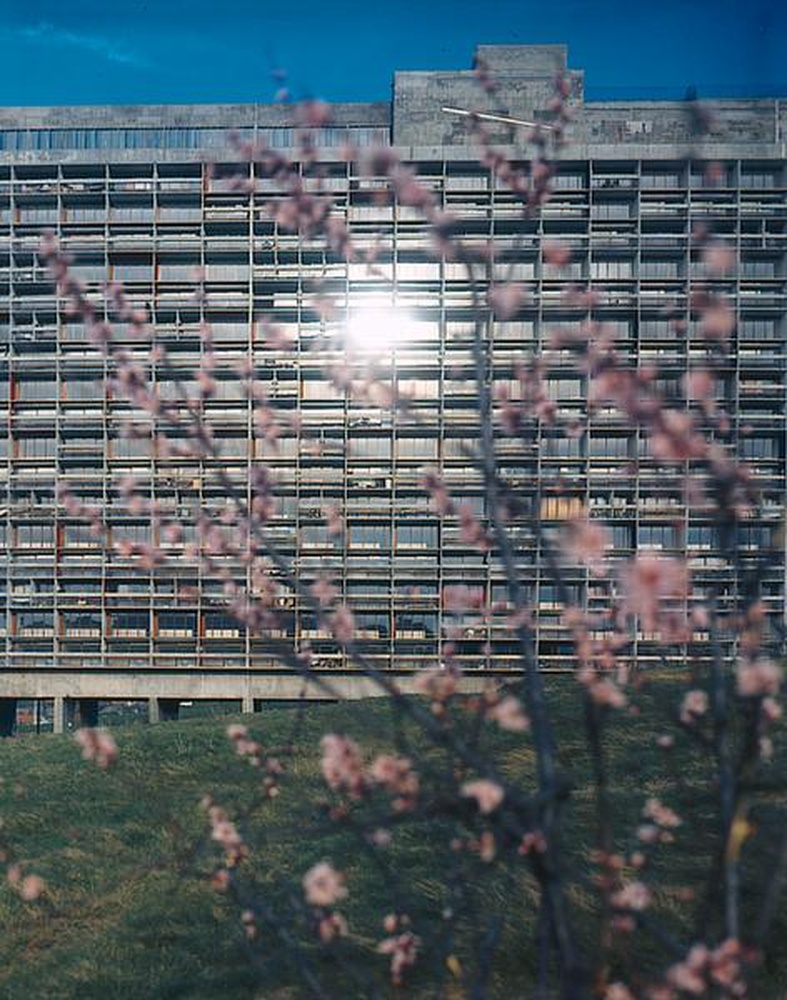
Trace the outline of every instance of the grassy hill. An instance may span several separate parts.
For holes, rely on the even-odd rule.
[[[320,805],[327,797],[318,769],[320,736],[327,731],[347,732],[369,749],[391,748],[394,721],[385,704],[312,705],[306,710],[296,756],[278,798],[257,809],[259,773],[235,755],[225,734],[226,718],[117,729],[120,760],[108,773],[82,760],[71,736],[24,736],[0,745],[0,839],[10,860],[46,879],[42,898],[24,903],[11,885],[0,886],[0,997],[5,998],[290,998],[306,996],[278,939],[262,930],[263,984],[249,961],[237,909],[227,896],[212,889],[208,878],[218,858],[199,801],[209,793],[234,816],[246,813],[242,826],[256,848],[246,868],[278,906],[287,906],[286,875],[297,888],[308,866],[327,857],[346,873],[350,894],[342,908],[351,929],[350,953],[364,955],[364,969],[386,983],[386,960],[373,952],[383,933],[379,921],[391,908],[408,909],[416,931],[428,936],[443,918],[457,861],[446,845],[454,832],[444,823],[418,824],[395,834],[391,856],[408,877],[404,886],[383,881],[350,832],[329,821]],[[622,715],[610,728],[612,804],[624,830],[635,830],[645,797],[656,794],[685,817],[674,844],[659,848],[655,869],[661,884],[654,906],[683,934],[690,930],[686,889],[706,894],[707,854],[715,842],[708,763],[680,733],[674,751],[659,750],[654,739],[666,730],[680,698],[674,685],[655,684],[636,697],[641,715]],[[508,917],[488,994],[518,999],[530,996],[534,972],[535,891],[527,873],[495,874],[478,859],[462,859],[469,914],[488,914],[497,906]],[[567,680],[552,685],[563,764],[576,781],[566,828],[576,875],[570,892],[586,917],[579,930],[588,948],[594,948],[592,913],[596,904],[585,859],[594,839],[594,816],[580,711]],[[757,829],[744,854],[752,871],[770,866],[775,846],[769,830],[780,811],[776,834],[784,827],[784,792],[759,796],[751,816]],[[531,739],[483,727],[481,745],[511,777],[532,774]],[[269,745],[290,741],[295,709],[271,708],[246,723]],[[391,994],[426,997],[426,981],[436,972],[445,977],[446,998],[465,997],[457,979],[425,958],[406,989]],[[787,988],[787,956],[768,963],[754,993],[758,998],[781,998]],[[338,997],[362,996],[363,988],[316,957],[317,968]],[[460,959],[479,946],[487,927],[457,920],[455,950]],[[787,921],[782,915],[771,933],[774,941],[784,939]],[[769,777],[784,784],[785,768]],[[647,947],[636,958],[647,964]],[[756,899],[744,901],[752,914]]]

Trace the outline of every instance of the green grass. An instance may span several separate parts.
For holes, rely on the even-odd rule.
[[[386,884],[348,829],[328,819],[321,805],[328,797],[318,772],[319,738],[326,730],[352,734],[368,751],[391,748],[394,728],[389,707],[379,702],[340,705],[312,705],[306,711],[297,753],[276,799],[254,808],[260,774],[235,756],[224,733],[227,720],[197,719],[153,727],[138,725],[116,730],[121,759],[109,773],[81,760],[71,737],[24,736],[0,745],[0,837],[11,858],[46,879],[44,897],[26,904],[10,886],[0,886],[0,997],[93,998],[296,998],[307,995],[281,942],[262,925],[263,983],[248,960],[235,903],[208,883],[219,855],[208,839],[200,799],[209,793],[233,815],[244,815],[243,827],[254,850],[244,870],[281,912],[308,866],[327,857],[346,873],[350,895],[342,906],[352,933],[340,950],[384,984],[386,961],[373,952],[384,913],[405,908],[425,940],[441,932],[445,907],[458,907],[455,950],[466,969],[487,928],[485,916],[499,910],[507,919],[489,992],[494,997],[529,997],[534,974],[535,887],[524,865],[501,871],[446,848],[457,827],[455,821],[423,822],[397,831],[387,856],[405,877],[400,884]],[[658,848],[653,871],[660,885],[653,908],[688,942],[695,908],[682,898],[688,886],[701,898],[707,891],[708,858],[715,844],[715,799],[708,762],[681,733],[673,752],[656,749],[654,737],[668,728],[681,694],[676,684],[654,682],[635,697],[642,714],[616,716],[607,733],[613,809],[622,836],[617,849],[630,849],[644,798],[656,794],[685,817],[674,844]],[[580,710],[572,681],[558,680],[551,687],[562,764],[575,783],[566,821],[572,899],[577,902],[579,934],[590,954],[596,949],[595,903],[587,857],[595,842],[595,813]],[[784,792],[758,796],[751,809],[755,831],[744,850],[746,877],[756,888],[771,865],[775,839],[784,826]],[[484,727],[480,743],[508,776],[532,788],[533,754],[530,739]],[[787,924],[781,914],[770,937],[772,954],[754,990],[757,998],[781,998],[787,988],[787,957],[778,955]],[[364,992],[334,962],[319,955],[302,926],[305,952],[336,997],[351,998]],[[270,708],[248,722],[269,747],[290,739],[295,710]],[[413,973],[407,996],[433,996],[427,985],[443,962],[426,956]],[[659,960],[656,945],[638,935],[637,962],[644,967]],[[759,895],[755,887],[744,897],[744,923],[754,918]],[[765,777],[784,786],[785,768],[772,765]],[[457,983],[445,995],[464,996]],[[465,901],[450,894],[459,885]],[[615,960],[626,966],[624,947]]]

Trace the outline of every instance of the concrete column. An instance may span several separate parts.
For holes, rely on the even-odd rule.
[[[159,706],[158,699],[154,697],[148,698],[148,706],[149,722],[152,724],[156,724],[160,721]]]
[[[242,702],[242,714],[253,714],[256,710],[256,702],[250,694],[246,693],[243,697]]]
[[[66,729],[66,699],[61,696],[55,696],[53,700],[53,729],[54,733],[63,734]]]
[[[79,699],[78,706],[80,721],[81,726],[86,727],[95,728],[98,724],[99,702],[97,699]]]
[[[159,721],[165,722],[168,721],[177,721],[179,714],[179,699],[173,699],[163,698],[158,700],[158,711]]]
[[[10,737],[14,735],[16,723],[17,698],[0,698],[0,737]]]

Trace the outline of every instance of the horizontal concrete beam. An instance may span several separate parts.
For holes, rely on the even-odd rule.
[[[181,700],[239,700],[245,705],[252,705],[254,700],[291,700],[300,697],[305,682],[297,676],[282,674],[229,675],[209,674],[192,675],[184,673],[129,674],[93,671],[82,673],[62,671],[47,673],[29,672],[0,675],[0,698],[43,699],[58,698],[112,700],[176,699]],[[358,675],[324,676],[340,698],[353,699],[380,696],[385,693],[371,679]],[[461,688],[468,693],[480,691],[487,682],[487,677],[463,678]],[[324,700],[332,697],[313,682],[308,682],[305,696],[311,700]],[[394,678],[403,693],[415,693],[415,679],[411,674]]]

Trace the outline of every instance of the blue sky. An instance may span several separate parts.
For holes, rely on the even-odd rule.
[[[277,88],[272,71],[284,70],[293,97],[321,97],[328,100],[386,100],[394,69],[468,68],[475,43],[568,43],[570,67],[585,69],[588,97],[681,97],[688,86],[696,86],[700,96],[787,95],[787,2],[783,0],[666,0],[646,4],[633,0],[430,0],[366,0],[306,0],[271,3],[265,0],[29,0],[4,0],[0,5],[0,105],[241,101],[271,101]]]

